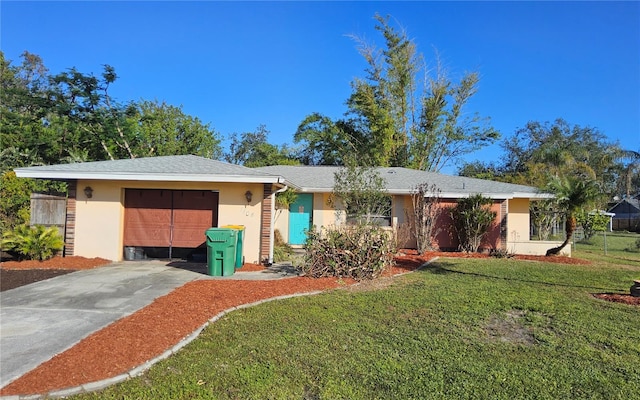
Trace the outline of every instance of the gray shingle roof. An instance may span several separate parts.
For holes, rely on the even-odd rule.
[[[434,184],[441,190],[441,197],[448,197],[457,198],[480,193],[487,197],[498,198],[524,197],[529,198],[548,198],[548,194],[541,193],[534,187],[457,176],[453,176],[398,167],[381,168],[377,168],[379,175],[385,179],[388,192],[392,194],[410,194],[416,186],[423,183]],[[302,192],[331,192],[334,185],[334,174],[339,171],[341,167],[329,166],[269,166],[256,169],[263,172],[283,176],[287,182]]]
[[[278,182],[278,176],[254,169],[192,155],[178,155],[174,156],[166,156],[91,162],[20,168],[15,170],[17,176],[22,177],[57,179],[97,179],[150,180],[189,181],[218,181],[259,182],[269,183]]]
[[[15,170],[18,177],[53,179],[135,180],[142,181],[171,181],[285,183],[302,192],[332,192],[334,185],[334,175],[342,168],[334,166],[271,166],[259,168],[251,168],[191,155],[166,156],[66,164],[21,168]],[[529,198],[546,198],[551,197],[532,187],[457,176],[453,176],[398,167],[378,168],[379,174],[385,179],[388,192],[392,194],[410,194],[417,185],[422,183],[435,184],[441,191],[441,197],[456,198],[480,193],[487,197],[498,198],[524,197]]]

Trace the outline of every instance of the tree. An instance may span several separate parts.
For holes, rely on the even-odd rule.
[[[109,93],[109,86],[116,81],[117,76],[113,67],[105,65],[101,77],[97,78],[90,74],[81,73],[74,68],[51,77],[50,99],[54,106],[58,125],[63,128],[61,132],[63,141],[76,129],[82,132],[83,148],[89,149],[91,159],[100,160],[107,158],[112,160],[123,157],[128,158],[136,158],[130,144],[132,137],[132,126],[127,118],[136,114],[135,105],[131,103],[124,105],[117,104]]]
[[[416,240],[418,253],[421,254],[432,249],[433,238],[438,232],[437,222],[442,212],[442,208],[440,204],[440,191],[435,184],[429,185],[425,182],[415,187],[411,194],[413,209],[413,235]]]
[[[559,254],[566,245],[571,241],[577,225],[576,215],[578,211],[587,206],[595,203],[602,195],[599,184],[595,180],[591,179],[587,176],[559,176],[551,179],[548,189],[556,195],[556,201],[560,210],[563,214],[565,219],[565,241],[559,246],[547,250],[546,254],[547,256]]]
[[[382,216],[386,217],[390,215],[391,207],[391,197],[387,192],[385,188],[385,181],[373,167],[368,167],[358,166],[355,162],[351,161],[346,166],[335,173],[335,178],[334,188],[329,200],[330,205],[339,210],[345,212],[348,219],[357,223],[370,224]]]
[[[620,180],[618,186],[618,193],[624,194],[628,198],[633,194],[640,191],[640,152],[638,151],[620,149],[618,157],[623,163],[621,166],[622,171]]]
[[[450,215],[453,221],[453,227],[459,241],[459,246],[462,251],[469,252],[477,252],[483,240],[496,217],[496,213],[488,208],[492,203],[492,199],[483,197],[480,193],[466,198],[459,199],[456,206],[450,209]]]
[[[226,161],[234,164],[243,165],[252,168],[271,165],[298,165],[299,163],[295,158],[292,151],[285,144],[281,147],[268,143],[267,139],[269,132],[264,125],[259,125],[255,132],[245,132],[240,135],[234,133],[231,138],[231,143],[229,147],[229,151],[224,157]]]
[[[368,159],[369,150],[364,146],[365,138],[358,137],[357,133],[347,121],[341,120],[334,121],[329,118],[318,113],[312,113],[305,118],[299,125],[294,137],[294,143],[302,143],[301,149],[297,157],[304,165],[344,165],[344,157],[357,151],[362,159]],[[368,161],[363,164],[370,164]]]
[[[488,125],[488,120],[475,115],[465,118],[464,107],[477,91],[478,77],[476,73],[465,74],[459,83],[454,83],[442,68],[437,68],[435,77],[427,77],[424,89],[417,83],[423,80],[418,78],[425,70],[422,56],[417,51],[415,43],[409,39],[404,31],[398,31],[389,24],[389,19],[376,15],[376,28],[384,38],[385,47],[381,50],[357,37],[353,37],[357,43],[359,52],[368,64],[366,78],[356,78],[351,84],[352,93],[346,103],[348,108],[345,118],[334,121],[317,113],[309,116],[301,123],[295,138],[295,143],[302,143],[306,149],[304,160],[320,163],[336,163],[343,162],[344,155],[356,149],[359,155],[359,164],[364,165],[409,167],[436,172],[454,160],[496,140],[500,134]]]
[[[617,171],[615,155],[619,153],[619,148],[616,144],[610,143],[604,135],[595,128],[571,125],[562,119],[558,119],[552,123],[528,122],[525,127],[519,130],[502,144],[505,154],[503,166],[503,174],[510,177],[511,181],[516,181],[518,176],[528,178],[531,171],[537,170],[539,177],[556,175],[588,175],[600,182],[603,190],[610,194],[616,190],[613,186],[616,180]]]
[[[49,84],[48,77],[48,71],[40,57],[25,51],[21,56],[22,60],[21,64],[15,65],[4,58],[4,54],[0,51],[0,148],[3,152],[3,171],[19,166],[27,166],[31,164],[24,158],[25,154],[36,163],[46,163],[50,160],[60,159],[62,148],[55,136],[55,131],[49,128],[47,121],[51,107],[48,97]],[[6,151],[11,148],[12,155],[20,154],[18,164],[11,166],[11,160],[4,159],[7,155]]]
[[[585,239],[590,239],[594,236],[596,232],[601,231],[605,231],[608,227],[610,221],[610,217],[604,213],[597,211],[591,211],[587,212],[586,210],[582,209],[576,213],[576,221],[583,229]]]
[[[193,154],[208,158],[219,159],[222,153],[220,145],[221,141],[216,133],[209,124],[205,124],[197,118],[185,114],[180,107],[173,106],[163,102],[142,100],[135,105],[137,113],[133,117],[136,122],[134,130],[135,138],[132,142],[132,152],[139,157],[174,155]]]

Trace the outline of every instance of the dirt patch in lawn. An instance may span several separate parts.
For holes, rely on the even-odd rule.
[[[504,315],[495,315],[490,318],[485,327],[485,330],[491,341],[503,342],[516,344],[529,345],[533,345],[536,341],[530,329],[525,326],[522,321],[525,315],[524,311],[520,310],[511,310]]]

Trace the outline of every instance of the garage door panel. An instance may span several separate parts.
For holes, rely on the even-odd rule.
[[[170,240],[171,204],[171,192],[166,190],[127,189],[125,192],[125,213],[124,246],[138,246],[142,247],[151,246],[169,246]]]
[[[124,246],[139,246],[143,247],[150,246],[159,246],[164,247],[170,245],[170,227],[171,209],[157,209],[133,208],[126,211],[126,217],[124,241]]]
[[[217,224],[214,209],[217,209],[217,193],[202,191],[176,191],[174,195],[173,224],[173,238],[172,245],[175,247],[186,247],[193,248],[198,247],[204,244],[205,238],[204,234],[207,229]]]
[[[126,189],[125,194],[125,221],[124,246],[157,247],[176,247],[195,248],[204,244],[204,234],[205,230],[217,224],[218,193],[209,191],[181,191],[141,189]]]

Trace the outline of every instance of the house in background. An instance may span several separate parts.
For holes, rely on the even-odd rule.
[[[327,203],[338,167],[290,166],[276,166],[253,169],[195,156],[186,155],[117,160],[20,168],[15,170],[17,177],[63,180],[69,184],[64,231],[66,244],[64,254],[103,258],[116,261],[124,259],[124,249],[132,247],[144,250],[148,256],[182,258],[204,250],[206,228],[228,225],[241,225],[245,227],[243,255],[246,262],[272,262],[274,232],[277,228],[292,245],[302,244],[305,238],[304,231],[314,226],[325,226],[345,223]],[[398,168],[380,168],[379,173],[385,179],[388,191],[392,196],[392,211],[387,220],[398,225],[406,222],[405,211],[412,209],[411,192],[420,183],[436,184],[440,191],[443,204],[454,204],[456,199],[479,193],[494,200],[492,208],[498,215],[484,246],[488,249],[503,249],[511,253],[526,254],[543,254],[558,242],[529,241],[529,201],[550,197],[532,187]],[[275,194],[289,186],[299,193],[297,201],[287,210],[275,210]],[[445,217],[435,244],[444,249],[454,249],[458,244],[449,236],[448,221]]]
[[[615,231],[631,231],[640,232],[640,194],[633,197],[627,197],[610,205],[609,212],[615,214],[612,219],[612,229]]]

